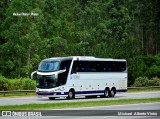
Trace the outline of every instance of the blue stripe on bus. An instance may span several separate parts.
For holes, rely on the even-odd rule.
[[[91,94],[104,93],[104,90],[97,90],[93,91],[77,91],[74,93],[78,95],[87,94]],[[47,93],[49,92],[37,92],[37,95],[54,95],[54,93],[53,92]],[[56,95],[68,95],[68,92],[64,92],[63,94],[60,92],[56,92]],[[127,89],[122,89],[120,90],[116,90],[116,92],[127,92]]]
[[[104,90],[98,90],[94,91],[78,91],[74,93],[76,94],[91,94],[100,93],[104,93]],[[116,92],[127,92],[127,89],[122,89],[120,90],[116,90]]]
[[[94,91],[78,91],[74,93],[76,94],[89,94],[100,93],[104,93],[104,90],[98,90]]]

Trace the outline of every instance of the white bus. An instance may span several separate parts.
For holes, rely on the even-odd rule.
[[[126,92],[127,90],[127,63],[125,59],[120,59],[98,58],[92,57],[78,56],[74,56],[70,57],[62,57],[50,58],[42,60],[40,64],[39,65],[38,70],[33,72],[31,75],[32,79],[35,72],[37,74],[36,87],[36,93],[38,97],[49,97],[50,101],[58,97],[65,97],[68,99],[72,99],[76,97],[77,96],[94,97],[98,96],[103,97],[114,97],[117,92]]]

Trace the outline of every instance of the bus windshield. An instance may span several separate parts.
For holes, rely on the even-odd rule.
[[[38,71],[57,71],[59,67],[59,63],[60,64],[58,61],[54,61],[50,62],[42,61],[39,66],[38,69]]]
[[[57,86],[57,81],[54,75],[49,75],[51,76],[47,75],[49,76],[44,76],[38,75],[37,78],[36,83],[36,87],[39,88],[43,88],[41,89],[47,88],[45,89],[52,88],[53,88]]]

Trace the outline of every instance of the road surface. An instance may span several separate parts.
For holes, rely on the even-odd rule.
[[[144,92],[128,93],[116,94],[114,98],[97,98],[87,99],[83,97],[79,97],[73,100],[68,100],[64,98],[59,98],[55,100],[49,100],[49,99],[45,97],[46,98],[37,98],[36,96],[32,97],[26,97],[10,98],[1,98],[0,101],[0,106],[3,105],[14,105],[31,104],[36,103],[36,104],[53,103],[70,102],[79,102],[92,101],[107,100],[111,100],[128,99],[132,99],[149,98],[155,98],[160,97],[160,91],[156,91],[158,92]]]

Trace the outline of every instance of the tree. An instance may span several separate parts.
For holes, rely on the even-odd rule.
[[[1,24],[3,29],[2,30],[1,37],[6,40],[5,41],[1,46],[2,61],[6,61],[2,63],[2,74],[14,77],[17,77],[28,76],[31,68],[32,70],[34,62],[32,62],[32,60],[41,50],[42,41],[41,36],[41,24],[43,20],[43,17],[42,12],[40,9],[36,8],[37,4],[43,7],[43,2],[36,2],[38,3],[31,1],[21,1],[14,0],[13,2],[12,0],[6,11],[6,15],[2,24]],[[39,15],[37,16],[33,16],[32,13],[38,13]],[[14,13],[16,13],[20,14],[19,16],[15,16]],[[26,10],[26,13],[22,12]]]
[[[160,38],[159,32],[160,28],[160,21],[159,17],[160,13],[160,1],[158,0],[152,1],[154,0],[136,0],[132,0],[128,2],[127,6],[129,10],[132,17],[132,22],[131,20],[132,25],[132,29],[131,32],[134,37],[141,41],[141,48],[143,49],[143,53],[146,55],[152,54],[153,55],[157,55],[160,51],[159,47],[158,47],[160,44],[159,40]]]

